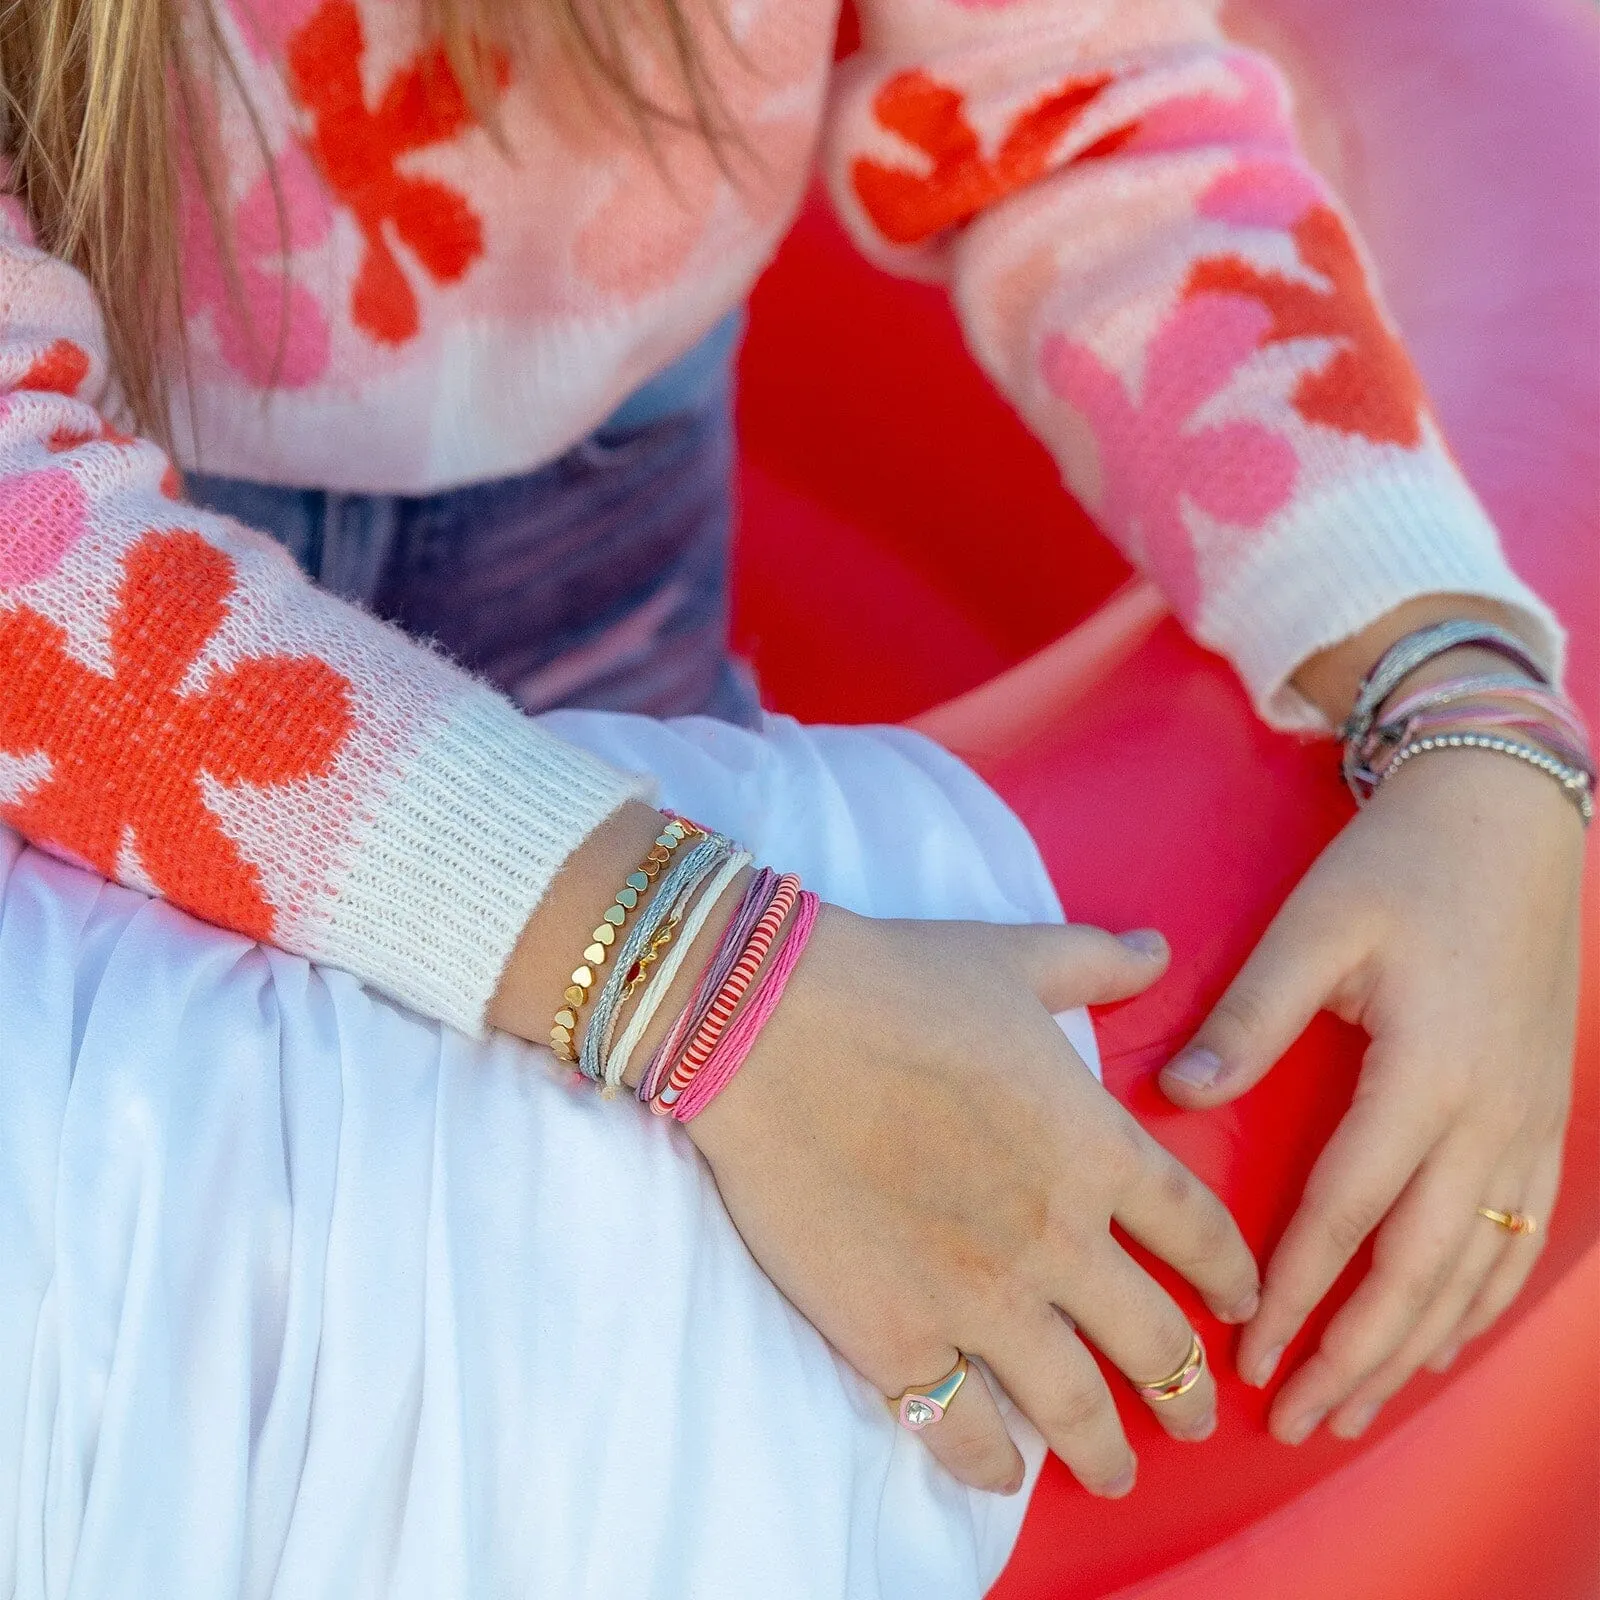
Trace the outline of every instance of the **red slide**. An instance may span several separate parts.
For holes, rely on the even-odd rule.
[[[804,217],[758,291],[743,370],[744,499],[736,630],[775,706],[814,721],[912,720],[980,767],[1038,838],[1070,916],[1111,926],[1160,925],[1174,944],[1174,970],[1153,993],[1099,1019],[1109,1087],[1220,1192],[1259,1251],[1269,1250],[1294,1207],[1309,1166],[1349,1099],[1362,1039],[1326,1017],[1239,1105],[1208,1115],[1177,1112],[1157,1091],[1153,1075],[1198,1021],[1309,861],[1349,814],[1330,745],[1302,746],[1259,725],[1225,665],[1191,645],[1062,491],[1056,471],[970,363],[941,294],[875,275],[818,207]],[[1451,441],[1522,571],[1560,610],[1573,638],[1569,684],[1592,726],[1600,726],[1600,19],[1586,0],[1254,0],[1230,16],[1236,31],[1272,50],[1298,84],[1306,143],[1357,215]],[[1574,1600],[1600,1595],[1600,879],[1591,870],[1579,1077],[1563,1196],[1539,1267],[1514,1309],[1443,1378],[1423,1374],[1355,1445],[1321,1434],[1296,1451],[1267,1437],[1263,1397],[1231,1377],[1230,1335],[1185,1298],[1218,1361],[1222,1427],[1203,1448],[1178,1446],[1127,1406],[1142,1475],[1126,1503],[1091,1501],[1052,1460],[995,1600]]]

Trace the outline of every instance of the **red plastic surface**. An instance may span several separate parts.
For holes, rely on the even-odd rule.
[[[1174,1111],[1154,1089],[1153,1073],[1195,1024],[1308,862],[1349,813],[1324,747],[1304,747],[1259,725],[1229,673],[1133,596],[1101,610],[1127,569],[1060,489],[1054,469],[969,362],[941,295],[876,277],[817,209],[805,216],[758,292],[744,372],[745,506],[735,633],[756,660],[771,704],[815,720],[896,720],[973,689],[1091,617],[1063,646],[928,723],[975,758],[1038,837],[1070,915],[1116,927],[1159,924],[1173,940],[1174,971],[1152,994],[1099,1019],[1109,1083],[1143,1121],[1225,1196],[1257,1249],[1270,1250],[1354,1081],[1361,1039],[1327,1018],[1239,1105],[1206,1117]],[[1572,632],[1571,688],[1600,725],[1600,173],[1596,19],[1580,0],[1275,0],[1270,23],[1239,12],[1234,22],[1272,47],[1298,80],[1308,143],[1355,209],[1455,447],[1523,572],[1558,606]],[[1592,872],[1579,1081],[1563,1196],[1536,1275],[1514,1309],[1443,1378],[1418,1378],[1355,1446],[1322,1435],[1295,1451],[1265,1435],[1263,1398],[1228,1376],[1228,1336],[1186,1297],[1221,1367],[1222,1429],[1202,1448],[1175,1446],[1135,1406],[1126,1408],[1142,1467],[1138,1490],[1120,1505],[1092,1501],[1050,1462],[996,1600],[1399,1600],[1575,1600],[1600,1593],[1600,986],[1594,964],[1600,897]]]

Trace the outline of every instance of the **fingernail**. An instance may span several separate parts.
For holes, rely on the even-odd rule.
[[[1156,929],[1135,929],[1120,935],[1119,940],[1127,947],[1142,955],[1152,958],[1164,957],[1168,949],[1167,939]]]
[[[1136,1473],[1134,1466],[1130,1465],[1102,1489],[1102,1496],[1108,1498],[1121,1498],[1128,1494],[1134,1485]]]
[[[1342,1416],[1331,1427],[1331,1431],[1341,1438],[1352,1440],[1359,1437],[1371,1424],[1379,1409],[1379,1403],[1374,1402],[1365,1404]]]
[[[1199,1424],[1178,1434],[1182,1439],[1189,1442],[1200,1442],[1211,1437],[1216,1430],[1218,1423],[1217,1413],[1213,1410]]]
[[[1286,1429],[1284,1437],[1287,1444],[1296,1446],[1304,1442],[1318,1426],[1326,1415],[1327,1407],[1322,1407],[1306,1413],[1299,1417]]]
[[[1221,1074],[1223,1065],[1219,1057],[1212,1051],[1202,1048],[1191,1048],[1183,1052],[1166,1067],[1166,1074],[1191,1087],[1210,1088]]]
[[[1284,1353],[1284,1346],[1280,1344],[1270,1348],[1256,1361],[1246,1379],[1252,1386],[1260,1388],[1266,1386],[1273,1376]]]
[[[1437,1355],[1429,1364],[1436,1373],[1443,1373],[1453,1364],[1460,1352],[1460,1344],[1449,1347]]]

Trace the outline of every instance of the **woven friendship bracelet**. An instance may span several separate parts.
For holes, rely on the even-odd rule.
[[[1358,802],[1371,797],[1396,749],[1425,734],[1476,729],[1528,730],[1559,760],[1593,776],[1585,727],[1573,707],[1560,696],[1521,677],[1487,675],[1448,680],[1415,692],[1385,712],[1347,754],[1346,770]]]
[[[693,1076],[672,1112],[680,1122],[688,1122],[703,1111],[737,1073],[782,998],[788,982],[806,948],[820,908],[819,896],[802,890],[789,931],[780,950],[760,978],[757,986],[700,1071]]]
[[[666,1076],[723,983],[771,899],[779,875],[765,867],[755,874],[696,984],[690,1003],[681,1011],[668,1036],[657,1049],[635,1093],[642,1104],[651,1102],[666,1080]]]
[[[563,995],[564,1004],[554,1015],[550,1038],[552,1051],[566,1064],[577,1065],[578,1053],[575,1044],[581,1016],[600,968],[604,965],[623,925],[674,852],[685,839],[703,837],[706,830],[675,816],[666,825],[641,864],[629,875],[591,934],[591,941],[583,953],[583,962],[574,970]]]
[[[1361,681],[1353,706],[1340,735],[1344,742],[1343,772],[1346,782],[1359,801],[1363,798],[1360,788],[1358,748],[1369,735],[1383,706],[1409,675],[1436,658],[1458,648],[1475,647],[1498,654],[1529,674],[1539,684],[1549,688],[1549,678],[1522,640],[1510,632],[1493,624],[1466,619],[1458,619],[1425,626],[1400,638],[1385,651]]]
[[[604,1060],[603,1081],[609,1087],[620,1086],[636,1049],[672,986],[716,906],[739,873],[752,864],[750,852],[741,850],[734,853],[705,887],[703,892],[676,932],[675,940],[643,993],[626,1029]]]
[[[651,1104],[659,1114],[667,1114],[711,1053],[737,1007],[766,958],[781,926],[790,914],[800,890],[800,879],[787,873],[778,882],[773,898],[678,1062],[669,1075],[668,1079]]]
[[[695,891],[731,853],[733,846],[719,835],[708,835],[696,841],[663,874],[658,890],[616,949],[611,972],[599,994],[578,1055],[578,1071],[599,1087],[603,1081],[602,1060],[614,1032],[625,993],[646,957],[660,948],[654,944],[674,910],[681,910]]]

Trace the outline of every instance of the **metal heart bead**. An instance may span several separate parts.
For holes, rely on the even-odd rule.
[[[649,887],[650,879],[643,871],[635,871],[625,880],[627,885],[642,893]]]
[[[628,910],[634,909],[638,903],[639,891],[626,885],[623,889],[619,890],[616,896],[617,903]]]
[[[626,920],[626,911],[619,905],[608,906],[603,914],[604,921],[616,927],[620,927]]]
[[[571,976],[573,984],[585,990],[592,986],[595,980],[595,976],[591,968],[586,965],[581,965],[573,971]]]
[[[616,936],[616,928],[609,922],[603,922],[594,929],[592,936],[594,941],[606,947],[610,947],[614,943]]]
[[[681,842],[681,836],[668,833],[664,833],[656,839],[656,846],[670,852]]]
[[[563,992],[563,997],[570,1007],[582,1007],[588,998],[585,990],[574,984],[568,986]]]
[[[575,1012],[569,1008],[564,1008],[556,1013],[553,1020],[555,1026],[562,1027],[570,1031],[577,1027],[577,1018]]]
[[[596,941],[585,948],[583,953],[585,961],[593,965],[600,965],[604,963],[607,955],[606,947]]]

